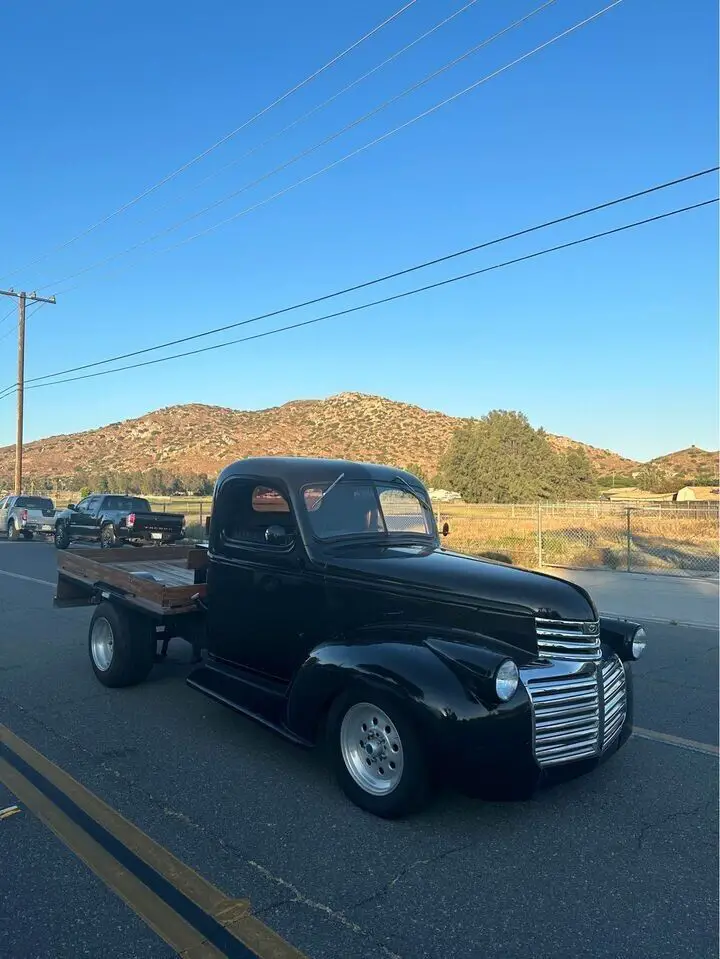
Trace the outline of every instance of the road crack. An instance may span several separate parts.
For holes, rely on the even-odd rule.
[[[473,847],[475,843],[469,842],[449,849],[430,857],[413,861],[402,868],[395,877],[374,893],[352,904],[350,908],[355,909],[364,906],[385,896],[403,879],[411,872],[419,866],[431,865],[444,859]]]
[[[657,820],[647,822],[640,825],[635,838],[637,852],[642,849],[648,835],[652,830],[661,829],[673,822],[686,818],[691,818],[707,809],[715,808],[715,801],[711,799],[709,800],[704,800],[689,809],[682,809],[669,813]]]

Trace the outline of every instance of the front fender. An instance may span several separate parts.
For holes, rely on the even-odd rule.
[[[526,750],[531,742],[532,730],[529,698],[522,684],[510,702],[490,704],[481,701],[474,690],[470,674],[447,656],[447,649],[454,641],[460,650],[468,648],[458,642],[458,631],[444,631],[422,627],[373,627],[316,647],[296,675],[288,696],[287,723],[290,729],[305,740],[315,741],[322,728],[323,721],[334,700],[349,688],[359,684],[369,696],[373,688],[395,698],[413,722],[433,754],[465,765],[469,756],[473,762],[491,761],[514,743]],[[475,652],[495,653],[475,644]],[[434,641],[438,650],[428,644]]]

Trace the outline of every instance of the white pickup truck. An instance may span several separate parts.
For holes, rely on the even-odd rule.
[[[0,536],[4,536],[10,540],[16,540],[22,536],[26,539],[32,539],[35,534],[50,536],[54,534],[55,526],[55,515],[56,511],[53,502],[49,498],[29,495],[10,495],[0,500]]]

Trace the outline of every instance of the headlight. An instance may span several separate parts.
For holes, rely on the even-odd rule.
[[[501,663],[496,672],[495,677],[495,692],[498,699],[502,702],[509,701],[517,690],[519,682],[519,673],[518,668],[514,661],[507,659]]]
[[[636,660],[640,658],[645,650],[647,639],[644,628],[640,627],[632,634],[631,641],[631,650],[632,658]]]

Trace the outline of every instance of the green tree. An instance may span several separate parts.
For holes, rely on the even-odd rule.
[[[584,449],[574,449],[564,455],[558,492],[563,499],[574,500],[580,500],[595,499],[599,493],[598,484],[591,463]]]
[[[449,488],[460,493],[466,501],[507,503],[548,499],[595,497],[597,489],[591,466],[584,453],[557,454],[552,448],[544,431],[533,429],[524,414],[512,411],[494,410],[482,418],[468,421],[453,433],[448,451],[442,462],[442,472]]]
[[[637,477],[637,484],[640,489],[651,492],[660,493],[675,492],[687,484],[685,479],[678,477],[670,476],[662,470],[656,467],[650,466],[643,470]]]

